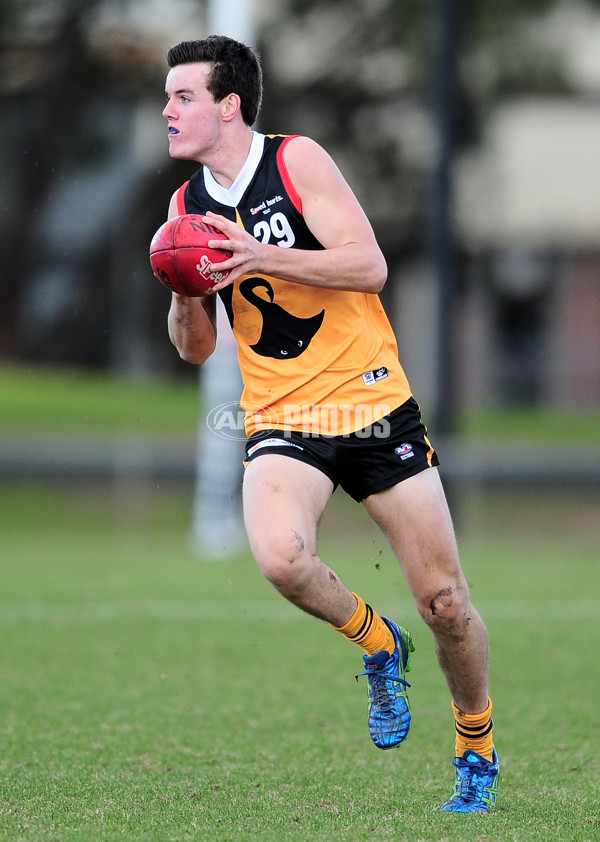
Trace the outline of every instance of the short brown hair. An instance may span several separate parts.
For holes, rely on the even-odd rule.
[[[207,87],[217,103],[232,92],[240,96],[241,103],[241,113],[245,123],[250,126],[256,121],[262,101],[262,71],[258,55],[245,44],[225,36],[213,35],[201,40],[184,41],[173,47],[167,52],[167,62],[170,68],[187,63],[204,62],[213,64]]]

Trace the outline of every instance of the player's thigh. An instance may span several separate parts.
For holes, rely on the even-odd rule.
[[[244,471],[243,490],[244,521],[250,544],[257,561],[267,556],[285,554],[292,547],[301,545],[313,556],[316,552],[317,529],[320,519],[333,491],[333,484],[325,474],[313,466],[281,454],[264,454],[249,462]]]
[[[463,586],[464,580],[459,559],[454,530],[444,491],[436,468],[428,468],[384,491],[371,495],[363,501],[367,511],[383,531],[402,566],[406,579],[415,597],[428,600],[447,587]]]

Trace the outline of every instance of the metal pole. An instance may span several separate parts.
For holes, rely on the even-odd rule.
[[[203,409],[198,425],[196,478],[193,504],[191,545],[201,557],[216,559],[234,555],[245,543],[240,506],[240,478],[242,469],[243,447],[240,441],[218,437],[207,428],[206,419],[209,412],[222,405],[233,406],[241,394],[242,386],[237,357],[237,348],[221,300],[217,301],[217,346],[213,354],[200,370],[200,387]],[[226,35],[252,46],[256,33],[254,22],[254,5],[252,0],[209,0],[207,21],[208,34]]]
[[[433,0],[434,56],[434,116],[438,139],[438,153],[433,182],[432,199],[431,257],[438,290],[437,389],[435,435],[448,435],[454,429],[454,408],[453,404],[454,382],[454,306],[457,292],[455,235],[453,221],[453,168],[455,148],[458,95],[458,28],[460,0]]]
[[[254,39],[256,34],[254,5],[253,0],[209,0],[208,15],[208,24],[209,34],[216,34],[225,35],[245,43],[249,46],[254,46]]]

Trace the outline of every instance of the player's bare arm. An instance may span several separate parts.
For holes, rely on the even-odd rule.
[[[168,315],[168,331],[170,339],[177,349],[182,359],[197,365],[203,364],[215,350],[217,334],[215,298],[205,295],[192,298],[172,293],[171,305]],[[169,220],[177,215],[176,193],[171,200],[168,213]]]
[[[194,364],[201,365],[209,358],[215,349],[217,332],[216,327],[216,299],[212,296],[204,295],[191,298],[173,293],[168,318],[168,330],[171,341],[177,349],[182,359]]]
[[[216,292],[246,273],[260,273],[307,285],[371,293],[379,293],[388,275],[385,260],[377,243],[371,226],[356,197],[331,158],[317,143],[306,137],[299,137],[291,140],[285,148],[284,158],[289,174],[302,203],[303,215],[311,231],[324,247],[322,251],[288,249],[261,243],[234,223],[211,212],[205,218],[230,238],[214,246],[233,250],[233,257],[219,266],[230,271],[228,278],[214,287]]]

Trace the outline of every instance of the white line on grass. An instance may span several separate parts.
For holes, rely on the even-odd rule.
[[[80,603],[14,603],[0,604],[0,622],[40,621],[83,622],[109,621],[124,619],[210,620],[295,621],[305,617],[298,609],[282,600],[277,602],[249,602],[213,601],[209,602],[163,601],[152,600],[135,602],[106,601]],[[509,621],[535,619],[547,619],[551,621],[579,619],[600,619],[600,600],[596,599],[527,602],[523,601],[496,601],[479,603],[477,607],[484,619]],[[385,602],[376,606],[379,612],[391,617],[400,618],[416,614],[413,604],[405,601]]]

